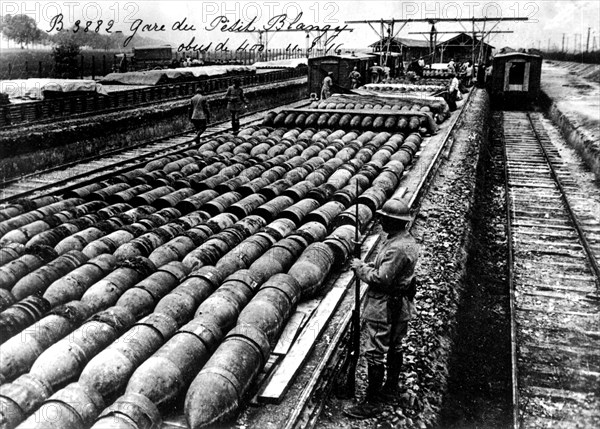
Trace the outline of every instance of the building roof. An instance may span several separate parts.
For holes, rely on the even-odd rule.
[[[401,45],[405,47],[420,48],[430,48],[430,42],[424,39],[422,40],[417,39],[401,38],[391,38],[391,45]],[[472,41],[472,37],[463,31],[455,36],[449,37],[443,37],[442,40],[438,39],[436,46],[445,45],[445,46],[459,44],[461,40],[464,41],[465,46]],[[369,47],[374,48],[380,46],[381,40],[370,44]],[[387,44],[387,39],[383,39],[383,46]],[[485,46],[492,48],[494,47],[484,42]],[[476,42],[479,43],[479,41],[476,37]],[[447,35],[439,35],[443,36]]]
[[[473,37],[463,31],[455,36],[443,41],[438,42],[437,45],[438,46],[442,45],[449,46],[467,45],[472,43]],[[494,49],[494,47],[484,42],[484,46]],[[475,42],[480,44],[480,40],[475,36]]]
[[[495,55],[494,58],[513,57],[520,57],[518,56],[524,57],[528,57],[541,58],[541,56],[540,55],[523,52],[515,51],[510,51],[512,52],[507,52]]]
[[[429,48],[429,41],[425,40],[421,40],[404,38],[396,38],[391,38],[391,45],[401,45],[406,47],[423,48]],[[374,48],[380,46],[381,40],[376,42],[368,46]],[[384,39],[383,46],[387,45],[387,39]]]

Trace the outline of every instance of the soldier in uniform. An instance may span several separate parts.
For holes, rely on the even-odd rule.
[[[232,131],[235,133],[239,132],[240,124],[239,118],[242,112],[246,109],[248,102],[241,87],[241,80],[237,78],[233,80],[233,85],[228,88],[226,95],[227,105],[227,109],[231,112],[232,120]]]
[[[197,89],[195,94],[190,101],[189,112],[189,116],[190,120],[194,126],[197,134],[194,141],[198,142],[202,133],[206,130],[208,123],[210,119],[210,112],[208,108],[207,100],[202,94],[201,89]]]
[[[408,230],[411,218],[407,204],[401,200],[391,199],[385,203],[378,213],[383,232],[387,235],[374,261],[368,264],[356,258],[350,263],[357,276],[369,285],[368,297],[363,317],[368,336],[364,354],[368,365],[368,385],[365,400],[344,410],[345,415],[360,419],[375,417],[379,412],[381,403],[394,401],[400,395],[398,383],[403,361],[402,340],[408,332],[408,324],[415,312],[413,300],[416,292],[415,268],[418,258],[419,246]],[[387,371],[387,380],[383,383]]]

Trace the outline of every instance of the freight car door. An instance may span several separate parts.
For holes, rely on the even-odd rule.
[[[504,82],[504,91],[518,91],[527,92],[529,87],[530,63],[522,59],[509,60],[505,65]]]

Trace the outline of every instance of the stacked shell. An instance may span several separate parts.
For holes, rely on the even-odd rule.
[[[0,312],[0,323],[3,327],[0,408],[6,427],[48,427],[43,417],[56,407],[63,411],[53,427],[102,427],[109,421],[140,428],[159,424],[163,411],[187,394],[188,420],[195,426],[203,426],[198,411],[219,397],[219,413],[208,420],[223,421],[233,417],[298,301],[321,293],[330,271],[350,255],[355,227],[364,229],[374,214],[397,187],[406,168],[419,150],[421,134],[386,130],[385,122],[378,131],[343,128],[354,119],[333,113],[327,119],[298,113],[292,118],[270,115],[269,121],[282,127],[260,126],[244,129],[239,135],[210,138],[198,148],[160,158],[106,181],[70,190],[62,199],[53,197],[15,203],[0,209]],[[206,383],[221,392],[204,404],[200,399]],[[321,129],[305,126],[313,120],[327,126]]]

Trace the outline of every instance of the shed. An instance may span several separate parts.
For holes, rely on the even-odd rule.
[[[385,38],[369,45],[373,50],[374,53],[384,52],[397,53],[401,55],[401,60],[409,62],[428,55],[430,51],[430,42],[426,40],[422,40],[405,38],[400,38],[396,37],[394,38]]]
[[[336,86],[344,88],[351,88],[351,81],[349,77],[350,73],[356,66],[362,77],[362,84],[366,83],[366,79],[368,74],[368,68],[375,62],[377,62],[377,57],[370,54],[345,54],[343,55],[331,55],[309,58],[308,63],[309,72],[308,75],[308,83],[309,93],[319,94],[323,80],[327,75],[328,72],[333,72],[334,93]]]
[[[475,46],[475,58],[477,58],[482,42],[483,44],[483,58],[487,63],[487,59],[490,58],[492,51],[494,47],[466,33],[463,32],[442,42],[438,42],[436,48],[440,55],[440,62],[448,62],[452,57],[455,61],[462,62],[471,60],[471,56],[473,51],[473,46]]]

